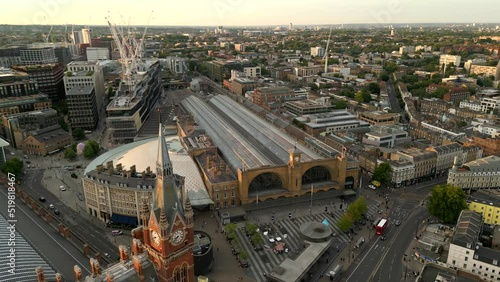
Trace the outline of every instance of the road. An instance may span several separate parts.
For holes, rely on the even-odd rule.
[[[399,113],[402,111],[401,110],[395,89],[394,90],[394,85],[391,78],[386,82],[388,96],[391,108],[391,110],[395,113]]]
[[[27,173],[24,177],[21,190],[22,189],[36,199],[42,196],[46,198],[46,205],[53,204],[60,212],[59,218],[70,227],[71,231],[83,238],[97,251],[103,253],[101,254],[108,253],[113,258],[119,258],[118,248],[109,241],[102,228],[104,226],[97,226],[95,225],[84,217],[79,215],[72,209],[65,204],[49,191],[47,190],[41,185],[44,171],[44,169],[32,169],[27,171]],[[68,190],[60,193],[70,192]],[[109,260],[106,257],[105,260]]]
[[[73,267],[78,264],[81,267],[84,277],[90,273],[90,269],[89,259],[84,256],[81,251],[76,249],[73,245],[62,237],[54,228],[50,226],[23,203],[17,199],[15,213],[17,221],[16,224],[16,229],[45,260],[53,267],[55,271],[63,275],[67,281],[71,281],[75,278]],[[7,203],[6,187],[1,184],[0,191],[0,199],[1,203]],[[6,215],[6,205],[2,204],[1,213]],[[34,274],[34,266],[33,267]]]

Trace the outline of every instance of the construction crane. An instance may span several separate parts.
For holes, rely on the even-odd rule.
[[[324,54],[325,60],[325,64],[324,73],[326,74],[328,71],[328,61],[329,53],[328,55],[329,46],[332,30],[332,28],[330,28],[329,36],[328,39],[325,51],[325,56]]]
[[[49,38],[52,32],[53,28],[53,27],[52,25],[48,34],[44,34],[42,35],[44,38],[44,42],[47,43],[49,42]]]
[[[148,23],[140,40],[138,41],[130,29],[130,19],[125,33],[124,28],[113,23],[110,14],[106,19],[111,31],[113,39],[117,46],[121,58],[122,70],[122,74],[124,81],[127,85],[134,85],[135,81],[134,77],[137,73],[142,59],[142,55],[144,40],[152,13],[151,12]]]

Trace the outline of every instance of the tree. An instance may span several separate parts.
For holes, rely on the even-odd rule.
[[[365,196],[361,196],[352,203],[347,209],[347,214],[349,214],[354,221],[360,221],[362,217],[362,214],[366,213],[367,209]]]
[[[335,102],[335,109],[346,109],[347,107],[347,102],[342,100],[338,100],[340,101]]]
[[[237,228],[237,225],[234,223],[231,223],[227,224],[224,228],[225,232],[229,234],[234,233],[234,232]]]
[[[389,76],[386,72],[382,72],[379,77],[379,79],[384,81],[386,82],[388,81],[390,77]]]
[[[319,89],[318,85],[316,83],[312,83],[312,82],[307,85],[311,88],[311,90],[315,91]]]
[[[75,149],[74,151],[72,147],[69,147],[65,149],[64,154],[64,158],[71,160],[74,160],[75,159],[77,155]]]
[[[65,130],[67,132],[69,131],[69,127],[67,123],[65,121],[63,116],[60,116],[58,119],[59,124],[63,130]]]
[[[389,164],[384,162],[385,163],[382,163],[375,168],[372,179],[387,185],[391,180],[391,168]]]
[[[14,174],[16,178],[18,178],[22,175],[21,174],[23,167],[23,161],[17,158],[13,158],[9,160],[8,160],[1,165],[0,168],[2,172],[6,174],[10,173]]]
[[[352,217],[348,212],[341,217],[337,223],[337,226],[344,232],[353,227],[354,221]]]
[[[441,220],[446,223],[456,223],[457,220],[462,210],[467,209],[466,199],[466,195],[464,191],[459,187],[448,184],[442,186],[437,184],[432,190],[428,205],[428,210],[431,215],[435,216]]]
[[[373,94],[378,94],[376,95],[380,94],[380,87],[378,83],[373,82],[368,85],[368,91]]]
[[[305,124],[296,119],[295,118],[292,122],[293,125],[301,129],[304,129],[305,128]]]
[[[392,61],[388,61],[390,62],[387,62],[383,68],[388,74],[392,74],[394,72],[398,69],[398,65],[394,62]]]
[[[87,158],[92,158],[96,156],[99,152],[100,146],[99,148],[99,144],[95,141],[93,140],[89,140],[85,145],[84,150],[84,156]]]
[[[85,135],[83,129],[79,128],[76,128],[72,130],[72,135],[75,140],[80,140],[84,139]]]

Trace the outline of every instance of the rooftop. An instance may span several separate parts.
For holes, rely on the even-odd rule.
[[[45,278],[48,281],[55,281],[56,279],[55,271],[38,253],[25,239],[23,236],[16,231],[15,238],[15,247],[16,251],[15,256],[15,274],[11,274],[7,271],[10,270],[9,263],[9,247],[7,247],[7,240],[10,232],[8,228],[9,224],[2,214],[0,217],[0,273],[2,273],[2,280],[0,281],[7,282],[30,281],[37,281],[37,277],[34,268],[38,266],[43,267]]]
[[[497,190],[480,190],[471,195],[468,199],[468,201],[481,203],[493,206],[500,207],[500,192]]]
[[[43,143],[47,145],[45,146],[50,146],[47,144],[57,143],[62,139],[71,138],[71,137],[68,132],[64,131],[60,126],[59,124],[52,126],[35,131],[32,132],[32,136],[41,143]]]
[[[197,124],[203,128],[222,152],[226,161],[229,163],[234,170],[238,169],[255,168],[270,165],[280,165],[287,164],[289,159],[289,150],[296,146],[302,153],[302,160],[309,161],[324,158],[302,144],[297,143],[287,135],[252,112],[228,97],[223,95],[218,95],[211,98],[208,103],[194,96],[191,96],[182,101],[182,105],[192,114]]]
[[[90,163],[86,168],[84,174],[88,174],[95,169],[97,165],[105,164],[110,161],[116,164],[121,163],[124,169],[136,165],[136,171],[140,172],[145,171],[147,167],[154,169],[156,165],[158,137],[154,137],[123,145],[113,149],[99,156]],[[189,198],[193,206],[198,206],[214,204],[207,192],[201,176],[195,163],[183,148],[177,136],[166,136],[165,138],[169,151],[169,156],[172,163],[174,173],[179,175],[185,177],[185,187],[188,192]],[[131,181],[130,187],[135,188],[141,179],[130,179],[122,178],[122,182]],[[151,185],[155,185],[153,181]]]
[[[466,163],[462,166],[468,169],[468,171],[475,171],[479,172],[486,171],[497,171],[500,167],[500,157],[493,155],[491,156],[485,157],[477,160]]]
[[[479,236],[481,232],[482,222],[482,216],[480,213],[468,210],[463,210],[457,222],[456,228],[453,236],[452,243],[460,246],[465,248],[474,249],[478,240]]]
[[[94,90],[94,87],[91,85],[88,85],[84,86],[76,86],[67,91],[66,95],[70,95],[85,94],[92,94]]]

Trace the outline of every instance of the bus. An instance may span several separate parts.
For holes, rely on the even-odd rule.
[[[341,264],[338,264],[334,269],[329,271],[326,275],[329,276],[329,280],[332,281],[337,281],[340,277],[340,273],[343,267]]]
[[[382,218],[378,217],[373,223],[373,228],[376,228],[379,223],[380,222]]]
[[[377,226],[376,227],[376,234],[378,235],[382,235],[384,231],[388,225],[388,220],[386,219],[381,219]]]

